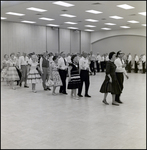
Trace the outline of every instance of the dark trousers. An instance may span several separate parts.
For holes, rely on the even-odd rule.
[[[136,60],[135,62],[135,69],[134,67],[135,71],[134,69],[135,73],[138,73],[138,66]]]
[[[142,61],[142,65],[143,73],[145,73],[145,62],[143,63]]]
[[[42,85],[44,89],[47,89],[46,82],[47,80],[48,82],[49,76],[49,68],[47,67],[42,67],[43,73],[41,76],[42,78]]]
[[[99,64],[101,64],[101,71],[104,72],[104,61],[103,61]]]
[[[90,66],[91,73],[92,72],[93,72],[95,76],[96,73],[94,65],[94,61],[91,61]]]
[[[16,69],[17,71],[20,79],[21,79],[21,75],[22,76],[20,71],[17,67]],[[20,80],[18,80],[17,82],[17,86],[19,84]]]
[[[61,87],[60,85],[59,93],[66,93],[66,80],[67,74],[67,70],[63,70],[59,69],[59,72],[61,79],[63,85]]]
[[[128,73],[131,73],[131,60],[128,64]]]
[[[116,73],[117,80],[119,84],[121,91],[122,93],[124,86],[123,88],[124,77],[123,73]],[[119,101],[120,99],[120,95],[122,94],[116,94],[115,99],[115,101]]]
[[[21,84],[24,80],[25,84],[23,85],[27,85],[27,80],[28,66],[26,65],[21,65],[21,70],[22,70],[21,74],[22,74],[20,82]]]
[[[100,72],[100,69],[98,61],[96,61],[96,64],[97,72]]]
[[[78,89],[78,95],[81,95],[82,91],[83,84],[85,81],[85,95],[88,95],[89,86],[90,84],[89,75],[89,71],[85,70],[81,70],[80,73],[81,83]]]

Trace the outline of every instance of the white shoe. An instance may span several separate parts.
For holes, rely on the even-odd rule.
[[[79,97],[73,97],[74,99],[79,100]]]

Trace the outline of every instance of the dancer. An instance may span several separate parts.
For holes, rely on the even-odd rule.
[[[78,100],[79,98],[78,96],[77,98],[76,90],[80,85],[81,80],[80,79],[78,64],[78,60],[77,55],[73,55],[71,58],[71,62],[73,63],[69,63],[68,72],[69,77],[68,80],[68,87],[66,88],[71,89],[71,97],[73,97],[73,98]]]
[[[41,84],[41,77],[38,71],[37,72],[38,63],[36,58],[38,57],[36,55],[32,55],[31,57],[31,61],[29,62],[30,66],[30,69],[28,73],[28,78],[27,79],[28,83],[32,83],[32,92],[36,93],[37,92],[36,89],[36,84],[40,82]]]
[[[109,59],[111,60],[107,61],[106,68],[106,74],[104,82],[103,82],[101,87],[100,90],[101,93],[104,93],[104,98],[102,102],[106,104],[106,105],[110,105],[109,104],[106,100],[108,93],[111,93],[112,95],[112,105],[119,106],[119,105],[115,100],[115,94],[120,94],[121,92],[121,90],[116,77],[115,72],[116,67],[114,63],[115,59],[116,59],[116,55],[115,52],[110,52],[109,55]]]

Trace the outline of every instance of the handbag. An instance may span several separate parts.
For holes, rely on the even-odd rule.
[[[50,87],[54,85],[54,81],[50,79],[47,81],[46,82],[46,86]]]

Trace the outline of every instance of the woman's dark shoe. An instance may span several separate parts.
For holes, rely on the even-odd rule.
[[[109,105],[109,102],[108,104],[106,100],[103,100],[102,102],[107,105]]]
[[[119,104],[113,103],[112,104],[112,105],[119,106]]]

